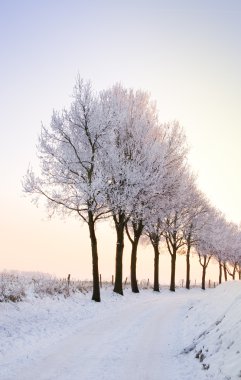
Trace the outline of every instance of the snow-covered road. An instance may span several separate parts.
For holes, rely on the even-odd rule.
[[[98,379],[109,380],[127,379],[132,380],[160,380],[160,373],[163,380],[181,380],[178,371],[178,361],[175,357],[178,353],[176,322],[177,324],[180,307],[183,303],[183,297],[169,296],[167,297],[145,300],[132,304],[128,304],[116,312],[104,316],[101,320],[97,318],[80,323],[79,330],[70,336],[57,342],[46,351],[43,358],[22,375],[22,379],[57,380],[73,380],[77,379],[88,380]]]
[[[46,297],[42,299],[29,296],[24,302],[14,303],[0,303],[0,380],[157,380],[235,380],[241,377],[241,356],[240,341],[241,333],[240,300],[241,281],[225,283],[216,289],[210,289],[203,293],[200,289],[187,290],[178,288],[175,294],[164,288],[158,295],[150,289],[134,295],[127,289],[124,297],[114,294],[110,288],[103,289],[101,304],[90,301],[90,294],[75,294],[69,297],[50,298]]]
[[[129,293],[123,297],[118,296],[107,290],[103,303],[97,304],[90,301],[87,296],[83,302],[67,300],[61,301],[50,300],[32,304],[19,304],[14,312],[10,310],[13,315],[12,320],[5,320],[6,344],[10,343],[8,349],[3,344],[3,364],[0,368],[0,380],[7,380],[58,380],[126,380],[179,380],[188,378],[184,372],[185,366],[181,365],[180,354],[184,344],[181,338],[180,329],[181,322],[186,311],[189,297],[186,292],[181,291],[174,294],[167,291],[156,294],[150,290],[137,295]],[[16,329],[8,336],[12,323],[16,324]],[[6,316],[10,305],[6,305]]]

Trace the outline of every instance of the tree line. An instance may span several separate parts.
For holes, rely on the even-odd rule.
[[[115,273],[114,292],[123,294],[122,263],[125,235],[131,241],[131,286],[133,292],[139,292],[137,280],[136,267],[138,246],[142,238],[151,243],[154,254],[154,291],[159,291],[159,266],[160,244],[165,243],[171,259],[170,291],[175,291],[175,275],[177,254],[181,252],[186,254],[186,289],[190,288],[190,253],[192,249],[198,256],[202,269],[202,288],[205,289],[205,280],[206,270],[211,258],[215,257],[219,264],[219,282],[229,274],[234,278],[236,271],[241,276],[241,232],[239,226],[226,220],[225,216],[218,210],[212,206],[206,196],[197,188],[196,179],[189,166],[187,158],[188,150],[185,134],[177,121],[166,123],[160,123],[155,104],[148,93],[140,90],[127,89],[118,84],[99,92],[94,91],[91,84],[78,77],[74,87],[72,101],[70,107],[59,112],[53,111],[50,126],[42,126],[37,148],[39,163],[39,171],[29,168],[23,180],[24,191],[30,194],[37,204],[41,198],[45,200],[49,214],[76,215],[88,225],[91,246],[92,260],[93,288],[92,300],[101,301],[100,293],[96,223],[107,218],[112,218],[116,230]]]

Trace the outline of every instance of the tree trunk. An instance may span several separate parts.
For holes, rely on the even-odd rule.
[[[117,236],[116,251],[115,281],[114,288],[114,292],[119,293],[117,294],[123,295],[122,278],[122,262],[123,258],[124,242],[124,235],[125,219],[125,215],[122,213],[118,214],[120,215],[114,217],[115,224]]]
[[[154,285],[153,290],[158,292],[160,291],[159,286],[159,251],[158,244],[153,244],[154,250]]]
[[[190,289],[190,250],[191,248],[189,243],[187,246],[186,263],[186,289]]]
[[[99,302],[101,301],[100,296],[99,276],[98,263],[97,238],[96,240],[95,227],[94,220],[92,210],[88,212],[89,219],[88,223],[90,236],[91,243],[92,257],[92,264],[93,284],[93,289],[92,300]]]
[[[225,262],[223,264],[224,276],[226,282],[227,280],[227,270]]]
[[[239,270],[239,280],[241,280],[241,270]]]
[[[233,271],[233,275],[232,273],[233,280],[235,280],[236,270],[236,266],[235,264]]]
[[[126,229],[127,235],[132,245],[131,258],[131,284],[132,292],[136,293],[140,293],[139,292],[137,281],[136,271],[137,255],[137,251],[139,240],[141,236],[143,229],[143,225],[142,220],[139,220],[139,221],[135,223],[133,221],[132,225],[134,233],[134,238],[132,239],[128,231],[128,230],[127,226]]]
[[[205,255],[204,258],[204,264],[201,266],[203,267],[202,274],[202,283],[201,287],[204,291],[205,289],[205,284],[206,272],[207,264],[206,266],[207,259]]]
[[[173,251],[171,255],[171,278],[170,287],[170,291],[175,291],[175,279],[176,263],[176,256],[177,250],[174,246]]]
[[[204,291],[205,289],[205,284],[206,272],[206,268],[207,267],[203,266],[202,275],[202,283],[201,287]]]
[[[220,260],[219,262],[219,284],[223,283],[222,282],[222,264]]]
[[[134,240],[134,241],[132,244],[131,261],[131,284],[132,292],[136,293],[140,293],[139,292],[137,281],[136,272],[137,252],[137,249],[138,245],[139,237],[138,240]]]

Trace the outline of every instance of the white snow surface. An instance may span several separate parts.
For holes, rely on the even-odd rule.
[[[127,288],[123,297],[113,293],[111,289],[102,289],[102,303],[96,303],[90,300],[90,294],[77,293],[68,297],[51,298],[47,297],[42,299],[30,297],[19,303],[0,303],[0,380],[7,380],[113,380],[200,380],[205,379],[224,380],[241,379],[241,281],[232,281],[219,286],[215,289],[209,289],[204,292],[199,289],[186,290],[178,288],[175,294],[164,288],[160,293],[154,293],[151,289],[142,290],[140,294],[132,294]]]

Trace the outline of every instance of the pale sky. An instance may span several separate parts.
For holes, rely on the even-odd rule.
[[[190,147],[190,164],[199,175],[199,185],[212,201],[229,219],[239,223],[241,219],[241,180],[240,175],[241,149],[241,1],[214,1],[110,0],[78,0],[8,1],[0,0],[0,47],[1,55],[0,65],[1,84],[0,99],[1,103],[0,122],[1,133],[0,146],[0,164],[1,186],[0,191],[1,213],[0,227],[1,245],[0,269],[41,270],[63,276],[68,273],[79,278],[91,278],[91,259],[87,228],[77,220],[47,220],[45,210],[34,206],[22,193],[21,180],[29,164],[35,161],[35,147],[42,120],[47,125],[53,108],[58,109],[68,105],[77,72],[85,79],[90,79],[97,91],[119,81],[125,86],[148,90],[156,101],[162,121],[177,119],[185,129]],[[100,271],[107,279],[114,271],[115,236],[108,225],[100,225],[98,229],[100,261]],[[153,252],[150,246],[139,253],[138,278],[152,278]],[[168,257],[161,256],[160,282],[169,280]],[[129,246],[125,252],[124,275],[129,276]],[[179,258],[178,278],[184,277]]]

